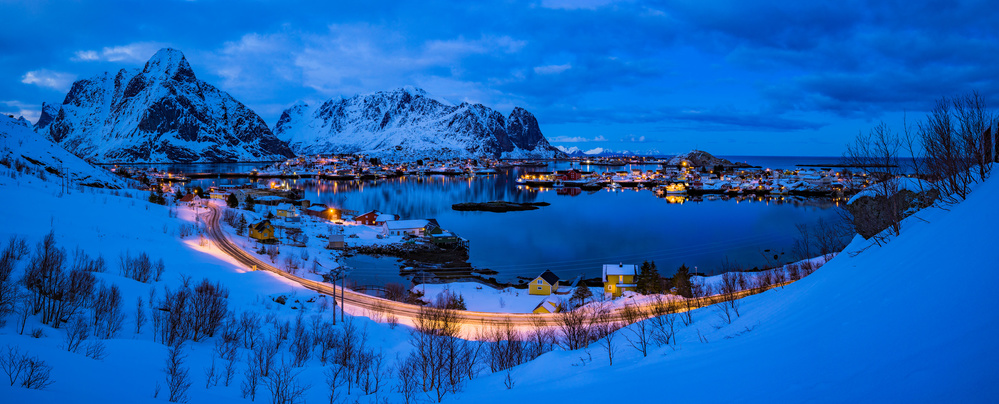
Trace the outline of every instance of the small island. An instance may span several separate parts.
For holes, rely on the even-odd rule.
[[[453,204],[451,209],[458,211],[479,211],[498,212],[523,211],[535,210],[541,207],[551,205],[546,202],[532,202],[522,203],[502,201],[491,201],[489,202],[472,202]]]

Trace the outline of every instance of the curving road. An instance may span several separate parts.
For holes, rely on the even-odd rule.
[[[288,273],[265,262],[241,249],[229,240],[219,224],[220,215],[218,207],[209,203],[206,222],[209,236],[219,249],[248,268],[267,271],[298,284],[308,289],[324,294],[339,297],[342,290],[344,301],[344,309],[353,315],[364,315],[383,322],[390,316],[395,316],[400,323],[413,324],[413,320],[418,316],[421,306],[402,303],[356,292],[333,285],[304,278]],[[457,311],[462,324],[462,334],[469,338],[474,338],[480,335],[479,331],[510,325],[517,329],[529,329],[543,325],[556,326],[553,315],[525,313],[501,313],[470,311]],[[723,297],[717,295],[698,299],[691,309],[703,307],[724,301]],[[621,309],[616,309],[611,311],[604,321],[622,323],[626,322]],[[739,291],[735,297],[739,298],[762,292],[762,290]],[[682,307],[679,311],[687,311],[687,307]]]

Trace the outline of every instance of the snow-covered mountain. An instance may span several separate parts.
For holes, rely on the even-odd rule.
[[[564,154],[549,144],[539,129],[537,120],[530,112],[518,107],[508,117],[480,104],[463,103],[456,105],[430,97],[424,90],[413,88],[401,88],[393,91],[333,99],[315,107],[300,103],[286,109],[272,131],[281,139],[288,142],[297,154],[342,153],[359,153],[401,159],[411,159],[429,157],[467,157],[550,158]]]
[[[76,81],[60,106],[45,103],[35,130],[78,156],[100,162],[219,162],[280,160],[294,156],[287,144],[277,139],[259,116],[227,93],[197,78],[181,51],[167,48],[159,51],[140,69],[123,69],[114,74],[106,72],[89,79]]]
[[[67,151],[61,147],[33,132],[30,123],[22,117],[16,119],[5,116],[0,116],[0,160],[8,162],[7,164],[17,165],[19,161],[26,166],[53,177],[62,175],[60,168],[67,172],[74,185],[79,184],[97,187],[120,188],[128,186],[127,180],[117,176],[100,167],[96,167]]]
[[[600,157],[629,156],[659,156],[663,155],[659,150],[653,149],[641,151],[619,150],[617,151],[608,149],[601,147],[597,147],[587,150],[583,150],[575,146],[569,147],[560,146],[555,146],[555,147],[570,157],[589,157],[587,156]]]

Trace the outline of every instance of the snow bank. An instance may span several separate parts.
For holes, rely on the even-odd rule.
[[[999,196],[999,179],[993,178],[948,212],[930,208],[919,214],[922,219],[906,219],[902,235],[879,247],[856,237],[846,250],[809,277],[789,285],[741,300],[741,317],[726,325],[713,307],[695,311],[692,326],[679,326],[676,348],[662,347],[644,358],[621,337],[614,340],[618,350],[613,366],[608,366],[606,353],[597,343],[585,351],[549,353],[510,372],[516,386],[508,391],[503,384],[504,373],[475,379],[452,401],[486,403],[531,402],[538,394],[571,397],[574,402],[599,403],[623,399],[638,402],[660,402],[666,397],[679,402],[989,402],[999,391],[999,350],[992,337],[999,333],[998,303],[993,286],[999,284],[999,268],[993,250],[999,235],[999,213],[993,203]],[[591,388],[597,384],[627,387],[620,389]]]

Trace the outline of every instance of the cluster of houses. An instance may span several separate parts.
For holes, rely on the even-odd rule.
[[[559,292],[561,279],[548,269],[528,284],[528,294],[533,295],[548,296],[532,311],[536,314],[548,314],[560,312],[564,309],[562,299],[555,295],[567,295],[569,291]],[[603,265],[602,276],[605,297],[616,298],[622,296],[625,291],[635,292],[637,287],[638,266],[633,264],[626,264],[620,263]]]
[[[422,219],[400,220],[399,215],[387,214],[374,210],[353,217],[354,223],[381,228],[381,236],[423,237],[435,245],[442,247],[467,246],[467,242],[452,232],[442,228],[436,219]],[[282,226],[294,225],[301,221],[300,213],[331,221],[340,221],[342,211],[319,204],[310,204],[306,202],[304,207],[287,203],[276,205],[273,218],[260,221],[249,225],[249,237],[260,242],[268,243],[277,241],[274,235],[275,226],[271,220],[282,222]],[[343,248],[343,235],[332,235],[330,241],[330,248]]]
[[[383,213],[376,210],[373,210],[354,217],[355,222],[366,225],[380,227],[383,236],[401,236],[424,237],[435,245],[443,247],[467,246],[466,241],[462,239],[452,232],[442,228],[436,219],[413,219],[403,220],[397,215]]]

